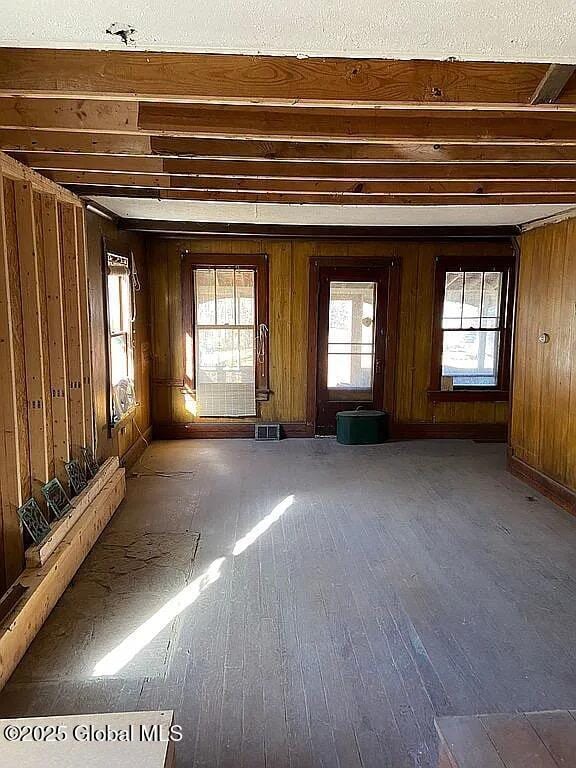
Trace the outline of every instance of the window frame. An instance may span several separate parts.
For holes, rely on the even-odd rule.
[[[119,428],[126,419],[131,417],[137,408],[137,397],[135,400],[134,405],[117,420],[114,420],[114,399],[112,385],[112,338],[118,336],[126,336],[126,349],[131,351],[132,382],[136,393],[136,369],[134,349],[134,317],[136,300],[133,282],[134,266],[134,259],[132,251],[127,251],[125,247],[113,241],[103,238],[102,272],[103,276],[103,297],[104,301],[103,314],[106,338],[105,350],[106,364],[106,386],[108,394],[106,400],[106,413],[109,438]],[[129,319],[129,330],[116,333],[111,332],[110,311],[110,298],[108,284],[108,270],[109,266],[108,259],[110,255],[117,256],[127,259],[128,266],[129,291],[131,315]]]
[[[433,321],[430,381],[428,392],[429,399],[438,402],[461,401],[507,401],[509,397],[514,299],[515,293],[515,261],[513,256],[475,257],[451,256],[438,256],[436,260],[434,286]],[[444,330],[442,326],[445,291],[446,273],[459,271],[464,272],[503,272],[500,302],[500,326],[496,330],[500,330],[500,339],[498,365],[498,378],[495,386],[469,386],[451,390],[441,390],[443,342]]]
[[[203,268],[214,269],[224,268],[237,269],[253,269],[255,273],[255,328],[265,325],[269,329],[269,308],[268,255],[263,253],[249,255],[245,254],[237,255],[192,253],[184,250],[181,255],[182,263],[181,275],[182,303],[182,348],[184,377],[183,386],[192,395],[196,395],[196,330],[194,280],[194,270]],[[269,333],[265,341],[262,357],[255,356],[256,417],[234,416],[225,417],[199,416],[195,418],[210,420],[227,418],[231,420],[257,418],[260,416],[260,403],[269,400],[272,393],[269,387]],[[188,356],[192,361],[192,370],[188,370]],[[187,350],[186,338],[192,342]]]

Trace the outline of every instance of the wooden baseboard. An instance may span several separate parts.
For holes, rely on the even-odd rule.
[[[183,424],[156,424],[153,428],[153,439],[215,439],[254,438],[255,423],[242,422],[234,423],[216,423],[195,422]],[[281,423],[281,430],[282,436],[287,438],[304,437],[314,437],[314,429],[306,423]]]
[[[507,462],[508,470],[516,477],[537,490],[557,505],[572,514],[576,515],[576,492],[561,484],[518,458],[514,456],[512,447],[508,449]]]
[[[125,496],[125,469],[119,468],[85,511],[83,515],[67,533],[47,560],[40,566],[26,569],[11,588],[17,585],[21,596],[0,624],[0,691],[4,686],[71,580]]]
[[[507,436],[507,424],[481,423],[464,423],[392,422],[390,426],[390,435],[392,439],[400,440],[409,439],[463,439],[496,442],[506,442]]]
[[[130,469],[140,457],[146,448],[148,443],[152,441],[153,430],[151,425],[150,427],[141,434],[143,435],[138,434],[138,438],[128,450],[124,453],[120,459],[121,465],[127,469]]]

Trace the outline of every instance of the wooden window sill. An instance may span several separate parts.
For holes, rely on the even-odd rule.
[[[507,402],[509,399],[509,392],[505,390],[485,389],[487,390],[428,390],[428,399],[434,402]]]
[[[120,419],[109,426],[109,430],[110,436],[112,436],[125,426],[127,422],[135,417],[136,413],[139,403],[135,403],[131,408],[122,415]]]

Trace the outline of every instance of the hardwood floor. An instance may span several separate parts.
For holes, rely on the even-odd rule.
[[[0,716],[16,716],[172,708],[185,736],[177,748],[177,768],[228,766],[282,768],[385,766],[389,768],[436,765],[434,716],[576,708],[576,521],[504,471],[504,446],[457,441],[392,443],[377,447],[340,446],[333,440],[291,440],[269,444],[243,440],[157,442],[148,449],[130,482],[127,498],[0,697]],[[111,676],[93,676],[95,666]]]

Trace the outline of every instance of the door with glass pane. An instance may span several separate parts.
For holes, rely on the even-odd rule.
[[[336,427],[336,413],[341,410],[353,410],[359,407],[369,409],[382,407],[384,383],[384,357],[386,334],[385,324],[388,287],[388,269],[324,267],[319,271],[319,295],[316,430],[318,434],[333,434]]]

